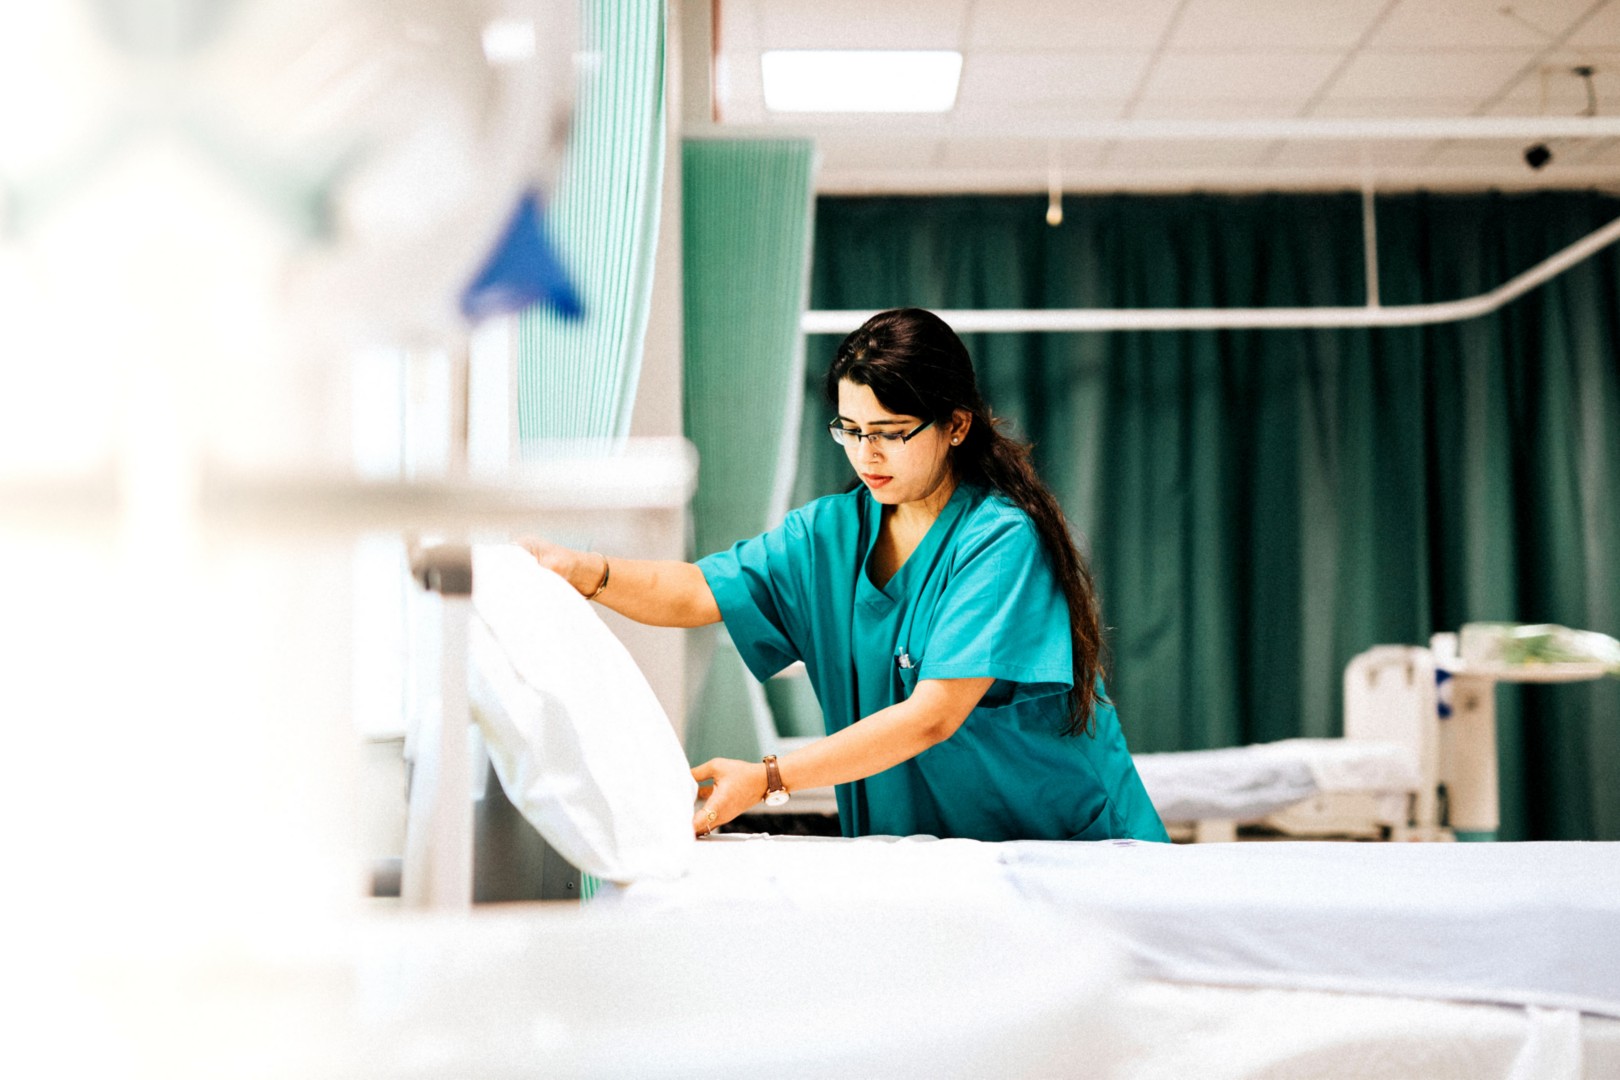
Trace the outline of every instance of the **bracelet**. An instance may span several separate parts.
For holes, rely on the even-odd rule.
[[[600,582],[593,592],[584,595],[586,600],[593,600],[603,592],[608,586],[610,574],[610,564],[605,554],[602,555],[604,566],[603,574]]]

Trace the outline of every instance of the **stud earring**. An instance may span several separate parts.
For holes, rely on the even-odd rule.
[[[952,438],[952,445],[957,445],[961,442],[960,438]]]

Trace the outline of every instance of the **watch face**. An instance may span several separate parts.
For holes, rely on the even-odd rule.
[[[769,806],[778,806],[786,804],[789,800],[790,796],[789,792],[784,789],[779,789],[768,793],[764,801]]]

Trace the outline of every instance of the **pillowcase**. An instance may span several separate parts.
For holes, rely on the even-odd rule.
[[[688,870],[695,842],[691,822],[697,787],[668,717],[628,652],[579,593],[517,545],[477,546],[473,553],[473,613],[470,636],[469,691],[473,717],[480,727],[493,765],[508,799],[541,834],[573,866],[602,880],[625,883],[646,877],[676,877]]]

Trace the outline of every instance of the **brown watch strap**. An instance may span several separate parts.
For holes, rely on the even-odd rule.
[[[766,796],[780,790],[785,790],[780,775],[776,755],[767,755],[763,759],[767,775],[767,783]]]

